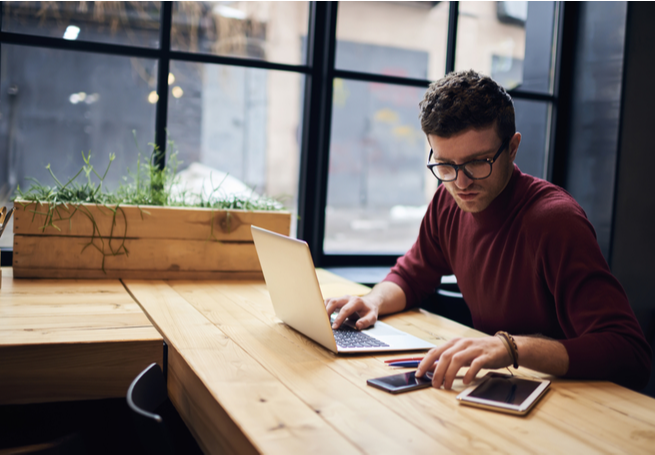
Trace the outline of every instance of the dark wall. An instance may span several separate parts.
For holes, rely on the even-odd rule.
[[[625,66],[620,148],[618,167],[611,267],[625,288],[633,307],[639,316],[646,317],[646,311],[651,319],[655,311],[655,197],[654,193],[655,171],[655,138],[653,134],[655,119],[655,85],[652,80],[655,73],[655,2],[629,2]]]
[[[630,302],[651,346],[655,351],[655,199],[653,195],[653,183],[655,179],[655,142],[652,134],[655,117],[655,86],[652,81],[655,70],[655,28],[652,24],[655,19],[655,2],[629,2],[626,31],[626,54],[625,58],[621,130],[612,239],[611,266],[614,273],[623,285],[628,295]],[[655,397],[655,374],[651,374],[651,381],[643,392]],[[652,366],[655,372],[655,359]]]
[[[606,259],[610,261],[611,236],[617,156],[619,142],[621,99],[625,42],[627,7],[626,2],[579,2],[579,14],[572,86],[570,128],[565,186],[583,208],[596,231],[598,242]]]

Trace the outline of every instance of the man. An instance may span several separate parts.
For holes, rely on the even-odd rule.
[[[515,131],[514,108],[510,96],[490,78],[472,71],[452,73],[431,85],[420,105],[420,120],[431,149],[428,167],[441,182],[423,220],[417,241],[407,253],[399,259],[386,278],[362,298],[347,296],[326,301],[327,312],[341,309],[334,323],[335,329],[350,315],[358,315],[357,327],[362,329],[373,324],[380,315],[415,307],[438,286],[443,275],[456,275],[461,292],[471,312],[474,327],[495,337],[454,339],[428,352],[418,369],[418,377],[434,369],[433,386],[450,389],[460,367],[470,366],[462,381],[469,384],[481,368],[494,369],[518,365],[561,377],[609,380],[636,389],[644,387],[649,379],[652,354],[621,286],[611,273],[600,251],[593,228],[580,207],[567,192],[552,184],[522,173],[514,163],[522,135]]]

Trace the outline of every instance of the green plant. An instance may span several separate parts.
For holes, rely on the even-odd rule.
[[[78,211],[87,217],[91,222],[93,229],[90,242],[83,247],[82,252],[90,246],[96,249],[103,255],[102,268],[104,272],[104,261],[107,256],[130,255],[125,245],[127,231],[127,220],[121,206],[132,205],[140,207],[142,216],[149,213],[145,207],[158,206],[211,208],[213,220],[213,210],[284,210],[283,205],[277,200],[263,196],[256,196],[253,188],[250,197],[231,195],[219,196],[219,191],[223,181],[213,188],[210,194],[193,194],[186,191],[175,191],[174,186],[178,183],[177,170],[180,164],[177,151],[169,154],[166,165],[162,167],[156,165],[155,160],[159,153],[157,146],[150,144],[153,148],[150,158],[143,162],[139,150],[135,172],[128,170],[119,187],[114,191],[108,191],[103,185],[116,154],[110,154],[107,167],[102,174],[97,172],[91,162],[91,152],[87,155],[82,151],[83,165],[77,173],[63,183],[54,173],[49,163],[46,167],[55,183],[54,186],[43,185],[35,179],[29,178],[32,183],[27,192],[17,188],[13,200],[24,208],[33,203],[36,208],[30,211],[33,215],[33,220],[39,215],[45,216],[45,223],[39,228],[43,231],[50,227],[60,231],[62,222],[72,223],[72,218]],[[111,229],[109,236],[102,235],[92,213],[82,204],[94,204],[105,207],[112,218]],[[124,225],[124,235],[117,240],[114,236],[114,230],[120,220],[121,213]],[[209,238],[217,241],[213,232],[213,222],[210,222]],[[169,150],[175,150],[174,141],[168,141]],[[40,209],[47,206],[47,210]],[[114,241],[118,241],[117,247]]]
[[[174,187],[178,180],[176,176],[180,163],[177,151],[168,155],[166,165],[160,168],[155,163],[155,158],[159,153],[157,146],[151,143],[153,150],[148,161],[142,162],[142,154],[139,150],[135,171],[127,171],[128,175],[123,177],[123,183],[114,191],[107,191],[104,187],[104,181],[115,158],[115,154],[110,154],[109,164],[102,174],[98,173],[90,162],[91,154],[86,155],[82,151],[83,166],[75,175],[63,183],[57,178],[50,165],[46,166],[55,183],[54,186],[43,185],[35,179],[29,178],[33,183],[27,191],[22,191],[19,186],[13,199],[23,201],[57,206],[61,205],[90,203],[106,205],[169,206],[249,210],[283,210],[284,206],[279,200],[264,196],[254,195],[254,188],[249,197],[237,195],[220,195],[219,191],[223,182],[214,187],[210,194],[191,194],[185,191],[175,192]],[[82,174],[85,179],[83,183],[76,181]],[[174,142],[169,140],[169,149],[174,149]],[[92,176],[96,177],[98,181],[93,183]]]

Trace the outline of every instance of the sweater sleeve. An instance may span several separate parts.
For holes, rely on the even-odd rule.
[[[424,298],[433,293],[440,283],[442,275],[453,274],[441,249],[437,226],[437,211],[439,195],[439,190],[431,202],[422,221],[417,239],[408,252],[397,260],[396,264],[384,280],[392,282],[400,286],[406,297],[406,309],[418,306]]]
[[[537,246],[541,263],[536,266],[543,271],[546,284],[554,298],[558,319],[567,339],[561,341],[569,354],[569,369],[564,377],[608,380],[635,389],[643,388],[649,382],[652,354],[621,285],[611,273],[598,245],[594,229],[579,206],[555,202],[548,212],[548,217],[542,217],[539,221],[541,235]]]

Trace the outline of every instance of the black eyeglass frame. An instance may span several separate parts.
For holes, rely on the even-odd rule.
[[[509,146],[510,139],[506,139],[501,145],[495,155],[491,158],[480,160],[472,160],[458,165],[449,163],[430,163],[434,151],[431,148],[428,159],[427,167],[438,180],[442,182],[451,182],[457,180],[459,170],[461,169],[469,179],[476,180],[482,180],[488,178],[491,174],[493,170],[493,164],[504,150]],[[469,174],[464,166],[466,166],[476,162],[483,162],[489,164],[489,174],[484,177],[474,177]],[[434,168],[440,166],[448,166],[455,169],[455,177],[451,179],[443,179],[437,176],[434,170]]]

